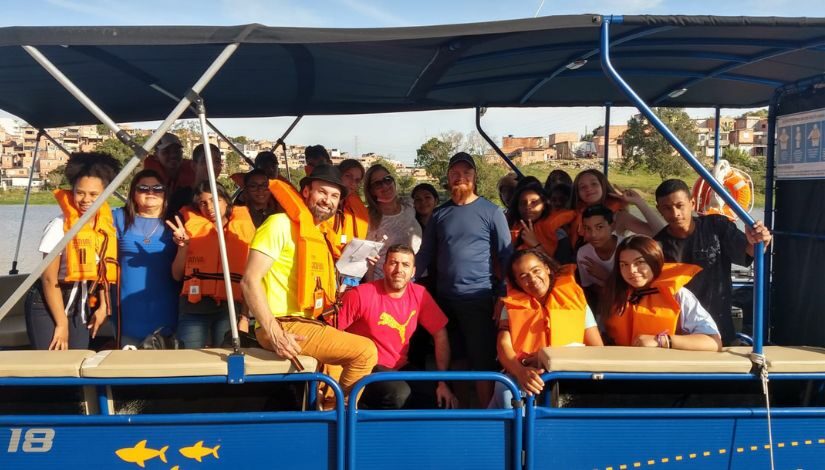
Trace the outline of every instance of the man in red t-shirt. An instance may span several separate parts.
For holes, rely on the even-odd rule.
[[[393,245],[388,250],[383,267],[385,275],[383,279],[363,284],[351,290],[344,295],[338,318],[339,328],[371,339],[377,345],[378,361],[372,372],[407,370],[407,357],[409,341],[418,325],[422,326],[433,336],[435,347],[435,357],[438,370],[447,370],[450,362],[450,350],[446,327],[447,318],[424,287],[410,282],[415,272],[415,254],[408,245]],[[423,382],[377,382],[367,386],[359,403],[368,408],[401,408],[412,404],[411,397],[432,396],[431,390],[422,389]],[[458,402],[447,384],[441,380],[436,386],[434,404],[446,408],[457,408]]]

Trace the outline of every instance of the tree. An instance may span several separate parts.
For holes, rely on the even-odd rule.
[[[100,143],[95,150],[99,152],[107,153],[114,157],[122,164],[126,163],[134,154],[134,151],[128,146],[116,138],[109,138]],[[145,143],[148,138],[147,136],[139,135],[134,137],[134,142],[139,145]]]
[[[233,151],[229,151],[226,155],[224,162],[224,171],[227,175],[231,175],[237,173],[241,171],[241,164],[242,160],[240,155]]]
[[[452,132],[453,133],[442,134],[439,138],[433,137],[423,144],[416,152],[415,166],[425,169],[430,176],[437,179],[442,187],[446,185],[446,176],[449,160],[458,150],[460,143],[463,138],[460,133]]]
[[[741,118],[748,117],[752,117],[767,118],[768,116],[768,112],[767,108],[762,108],[760,109],[743,113],[740,117]]]
[[[485,159],[481,158],[475,158],[477,169],[477,191],[479,195],[484,197],[496,204],[501,204],[498,192],[498,182],[505,174],[509,172],[509,169],[497,164],[487,163]]]
[[[65,176],[66,165],[64,164],[55,168],[49,172],[46,176],[44,183],[45,189],[50,190],[59,189],[59,188],[68,186],[68,182]]]
[[[646,169],[657,174],[663,179],[672,176],[678,176],[687,173],[689,168],[685,161],[664,137],[641,115],[636,115],[628,121],[628,129],[623,138],[625,157],[623,164],[624,168],[629,170],[638,169]],[[695,130],[695,123],[682,108],[653,108],[654,112],[688,149],[695,153],[698,139]]]

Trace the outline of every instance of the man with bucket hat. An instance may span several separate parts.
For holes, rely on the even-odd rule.
[[[359,379],[370,373],[377,360],[376,346],[368,338],[340,331],[318,320],[318,316],[334,302],[336,293],[335,270],[327,242],[320,228],[322,223],[334,215],[340,201],[346,196],[347,190],[337,169],[329,165],[318,165],[312,173],[300,180],[300,192],[284,185],[290,184],[277,179],[270,181],[270,191],[284,209],[284,213],[273,214],[259,228],[250,246],[250,252],[242,283],[244,297],[257,322],[256,336],[261,346],[295,362],[297,354],[312,356],[322,363],[342,366],[343,371],[340,380],[345,396]]]

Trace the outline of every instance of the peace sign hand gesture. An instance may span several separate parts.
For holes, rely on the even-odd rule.
[[[168,220],[165,222],[172,231],[173,239],[176,244],[181,247],[187,246],[190,239],[180,218],[176,214],[175,219],[175,224]]]
[[[519,222],[520,228],[521,226],[520,234],[522,241],[530,247],[534,248],[538,246],[539,242],[534,229],[533,222],[529,220],[520,220]]]

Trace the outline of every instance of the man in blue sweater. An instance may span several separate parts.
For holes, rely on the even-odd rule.
[[[476,193],[477,177],[475,162],[469,154],[460,151],[450,159],[447,173],[451,199],[435,210],[426,228],[421,248],[416,258],[419,273],[434,269],[436,274],[436,300],[449,319],[448,328],[452,357],[466,359],[471,370],[491,371],[499,369],[496,363],[496,331],[493,315],[495,301],[503,292],[502,282],[512,249],[510,232],[504,215],[499,207]],[[476,389],[480,405],[486,406],[492,394],[492,383],[476,382]]]

